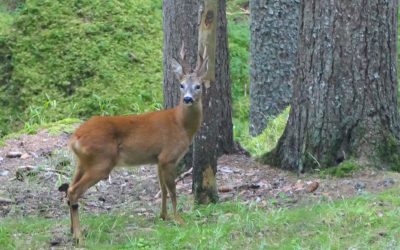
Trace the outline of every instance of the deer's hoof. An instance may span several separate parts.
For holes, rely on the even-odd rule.
[[[83,239],[81,235],[79,234],[74,234],[73,237],[73,241],[76,246],[82,246],[83,244]]]
[[[165,214],[161,213],[160,216],[161,219],[165,221],[170,219],[167,214]]]

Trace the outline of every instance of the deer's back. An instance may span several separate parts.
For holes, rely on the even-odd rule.
[[[171,161],[181,157],[182,152],[184,153],[191,142],[175,115],[176,109],[170,109],[168,110],[160,111],[137,115],[121,116],[97,116],[93,117],[81,125],[74,134],[71,140],[71,147],[75,153],[79,156],[88,158],[93,157],[106,157],[113,160],[117,165],[135,165],[156,163],[161,155],[171,158]]]

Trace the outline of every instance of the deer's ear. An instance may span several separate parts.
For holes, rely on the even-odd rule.
[[[178,63],[173,57],[171,60],[171,66],[172,70],[179,81],[180,80],[183,78],[183,69],[180,63]]]
[[[199,70],[197,72],[197,76],[202,79],[207,75],[208,67],[208,57],[206,57],[199,68]]]

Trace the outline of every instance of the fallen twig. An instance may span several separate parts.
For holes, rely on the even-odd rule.
[[[250,11],[242,8],[239,9],[242,11],[232,12],[227,12],[225,13],[229,16],[234,15],[250,15]]]
[[[192,174],[193,168],[190,168],[190,169],[186,171],[179,175],[177,179],[176,178],[175,183],[177,183],[182,180],[188,176]]]
[[[176,178],[175,183],[176,184],[180,181],[187,177],[188,176],[192,174],[193,168],[190,168],[190,169],[186,171],[181,174]],[[161,190],[153,197],[155,198],[159,198],[161,194]]]

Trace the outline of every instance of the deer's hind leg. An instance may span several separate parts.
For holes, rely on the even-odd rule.
[[[70,210],[71,220],[71,224],[73,235],[73,239],[78,243],[82,240],[81,229],[79,220],[78,209],[78,200],[90,187],[94,185],[102,179],[107,178],[113,166],[109,160],[107,161],[105,160],[92,165],[84,166],[87,168],[80,168],[79,172],[80,178],[74,178],[74,182],[68,189],[68,199]]]
[[[82,172],[81,168],[79,163],[71,183],[70,186],[73,186],[82,178],[83,174],[83,170]],[[70,210],[71,229],[70,230],[72,234],[73,232],[73,225],[72,220],[73,222],[72,215],[72,211],[69,199],[68,198],[68,203]]]

